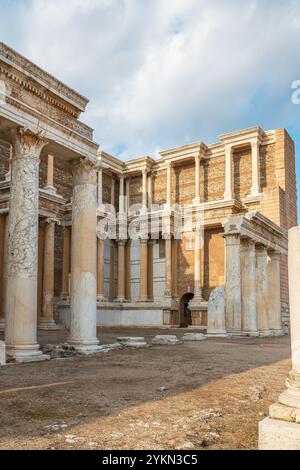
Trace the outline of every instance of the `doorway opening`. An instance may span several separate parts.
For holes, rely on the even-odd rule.
[[[188,305],[190,301],[194,297],[194,293],[187,293],[182,296],[180,303],[180,326],[183,327],[187,327],[192,324],[191,310],[189,309]]]

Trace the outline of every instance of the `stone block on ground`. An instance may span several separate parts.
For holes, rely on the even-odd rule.
[[[185,333],[183,336],[182,340],[185,341],[201,341],[206,339],[206,336],[204,334],[200,333]]]
[[[175,335],[156,335],[152,340],[152,344],[155,345],[179,345],[184,343],[178,339]]]
[[[0,366],[6,364],[6,347],[4,342],[2,341],[0,341]]]
[[[121,345],[128,347],[138,348],[142,348],[149,347],[149,344],[146,342],[144,337],[118,337],[117,340]]]

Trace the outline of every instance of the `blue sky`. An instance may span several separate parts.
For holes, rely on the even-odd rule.
[[[219,134],[257,125],[265,129],[286,127],[295,140],[298,183],[300,179],[300,106],[292,103],[292,82],[300,79],[300,0],[277,1],[273,0],[242,1],[236,0],[0,0],[0,39],[8,44],[89,98],[90,102],[84,120],[95,129],[95,138],[103,149],[124,159],[147,154],[155,157],[158,150],[197,140],[209,143],[216,142]]]

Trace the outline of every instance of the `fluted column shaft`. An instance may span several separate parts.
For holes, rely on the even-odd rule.
[[[123,240],[119,240],[118,243],[118,290],[117,301],[120,302],[124,302],[125,300],[125,248],[126,242]]]
[[[104,240],[97,238],[97,296],[98,300],[104,300]]]
[[[62,287],[61,298],[66,300],[69,296],[69,284],[70,262],[70,243],[71,231],[70,227],[65,226],[67,227],[64,227],[63,236],[63,255],[62,278]]]
[[[146,239],[141,239],[140,242],[140,296],[140,301],[147,301],[148,299],[148,240]]]
[[[39,328],[45,329],[49,329],[54,328],[57,326],[54,320],[54,308],[53,304],[54,298],[54,272],[55,240],[55,221],[49,219],[45,226],[44,251],[43,276],[43,295],[42,314],[39,323]]]

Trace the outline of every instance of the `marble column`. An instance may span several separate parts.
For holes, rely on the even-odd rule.
[[[152,204],[153,195],[152,184],[152,176],[151,171],[148,176],[147,183],[147,194],[148,204],[148,208],[151,212]]]
[[[230,145],[226,145],[225,148],[225,188],[224,199],[227,200],[232,200],[233,198],[233,172],[232,167],[233,151],[233,147]]]
[[[43,276],[44,268],[43,270],[44,264],[44,224],[39,219],[38,236],[38,290],[37,309],[37,313],[38,325],[39,323],[42,315],[43,295]]]
[[[281,286],[280,277],[280,253],[275,251],[269,251],[268,276],[268,297],[269,319],[269,325],[270,329],[274,335],[282,335],[283,333],[281,318],[281,296],[280,290]]]
[[[172,297],[172,237],[170,236],[165,239],[165,297]]]
[[[251,195],[256,195],[260,193],[260,166],[259,155],[260,145],[258,140],[257,139],[251,142],[252,158],[252,180]]]
[[[54,186],[54,156],[50,154],[48,154],[47,167],[47,184],[45,188],[48,192],[55,194],[56,193],[56,189]]]
[[[96,302],[97,292],[96,269],[97,250],[96,237],[97,209],[96,182],[97,184],[96,172],[94,164],[85,159],[81,158],[73,162],[73,196],[72,219],[71,265],[71,322],[69,343],[79,350],[87,354],[98,350],[97,327],[97,307]]]
[[[115,179],[113,174],[111,177],[111,202],[110,202],[112,206],[115,206]]]
[[[70,246],[71,232],[71,228],[67,226],[65,226],[63,230],[63,254],[62,277],[62,286],[61,299],[66,301],[69,297],[69,284],[70,262]]]
[[[233,334],[241,334],[241,281],[240,258],[240,234],[230,234],[225,237],[226,243],[226,271],[225,294],[225,304],[226,326],[227,331]]]
[[[109,280],[109,296],[110,300],[113,300],[115,296],[115,242],[114,240],[110,240],[110,261]]]
[[[289,289],[290,324],[291,334],[291,350],[292,368],[286,383],[287,388],[279,397],[278,402],[270,406],[269,413],[269,417],[260,422],[259,427],[259,448],[263,450],[300,450],[300,317],[299,313],[300,307],[300,272],[299,268],[300,260],[300,226],[289,229],[288,258]]]
[[[201,259],[202,241],[202,237],[201,233],[197,232],[196,231],[195,238],[195,249],[194,254],[195,252],[194,261],[194,295],[193,302],[198,301],[202,302],[201,301],[203,300],[201,284]]]
[[[124,177],[122,176],[120,176],[119,181],[119,213],[123,215],[125,210],[125,206],[124,201],[125,203],[124,192]]]
[[[55,240],[55,220],[47,219],[45,224],[44,247],[43,280],[43,292],[42,313],[39,320],[38,329],[47,330],[57,329],[58,327],[54,320],[54,307],[53,303],[54,299],[54,272]]]
[[[11,180],[11,165],[13,153],[13,147],[14,146],[10,145],[9,150],[9,154],[8,169],[7,173],[5,175],[5,180],[6,182],[10,182]]]
[[[166,197],[166,204],[168,208],[171,206],[172,194],[171,195],[172,187],[172,168],[171,163],[172,162],[168,161],[166,163],[167,173],[167,177],[166,175],[167,182],[166,180],[167,185],[166,192],[167,192]]]
[[[200,154],[195,157],[195,195],[194,202],[195,204],[199,204],[200,202]]]
[[[127,212],[129,211],[130,205],[130,178],[126,178],[125,186],[126,188],[126,203],[127,201],[126,208]]]
[[[244,333],[253,336],[258,336],[257,325],[256,302],[256,253],[255,242],[250,239],[243,239],[241,243],[241,286],[242,308],[242,329]]]
[[[153,286],[153,245],[155,244],[155,240],[148,240],[148,257],[147,262],[148,266],[147,287],[148,300],[152,302],[154,297]]]
[[[103,172],[101,167],[98,171],[98,194],[97,192],[98,200],[98,207],[100,207],[103,203]]]
[[[4,264],[5,242],[5,237],[6,215],[1,215],[0,218],[0,331],[4,330],[5,324],[5,317],[4,296]]]
[[[106,300],[104,294],[104,240],[97,238],[97,300],[100,301],[104,301]]]
[[[141,239],[140,242],[140,295],[139,300],[140,302],[144,302],[148,301],[148,240],[146,239]]]
[[[8,271],[7,273],[8,251],[9,229],[9,220],[8,215],[6,215],[5,220],[4,246],[3,261],[3,283],[2,287],[3,287],[2,316],[3,320],[2,325],[2,329],[5,330],[5,321],[7,305],[6,303],[7,295],[7,279]]]
[[[147,208],[147,169],[143,169],[142,172],[142,201],[143,209],[146,210]]]
[[[131,300],[131,241],[130,238],[127,242],[125,252],[125,296],[127,300]]]
[[[123,302],[126,300],[125,297],[125,251],[126,241],[124,240],[118,240],[117,245],[118,243],[118,290],[116,302]]]
[[[36,135],[31,134],[23,129],[19,129],[13,133],[13,146],[14,150],[11,169],[12,173],[10,199],[9,228],[9,239],[7,269],[6,331],[4,335],[8,354],[12,356],[19,362],[46,359],[40,350],[37,341],[37,278],[38,256],[38,220],[39,198],[39,159],[41,150],[48,143]]]
[[[256,300],[257,322],[257,327],[261,336],[268,336],[270,333],[269,315],[268,300],[268,257],[267,248],[260,245],[256,247]]]

